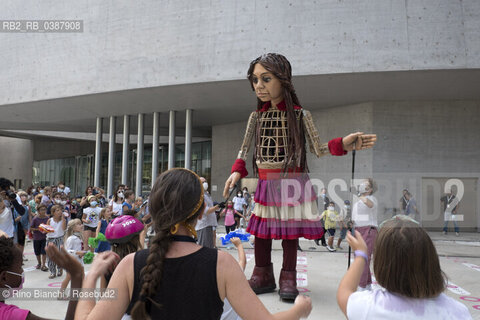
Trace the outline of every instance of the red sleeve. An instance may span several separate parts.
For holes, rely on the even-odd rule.
[[[248,175],[248,171],[246,169],[246,165],[244,160],[240,159],[236,159],[236,160],[233,166],[232,167],[231,173],[238,172],[241,174],[241,178],[243,178],[247,176]]]
[[[328,142],[329,152],[330,150],[331,155],[340,156],[347,154],[347,150],[346,152],[343,148],[342,137],[338,137],[338,138],[333,139]]]

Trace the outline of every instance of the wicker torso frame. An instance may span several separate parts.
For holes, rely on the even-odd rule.
[[[242,145],[237,158],[242,159],[246,161],[251,142],[257,129],[260,136],[260,143],[255,147],[256,157],[256,163],[259,169],[280,169],[284,167],[284,162],[288,156],[288,150],[287,146],[288,140],[288,128],[286,111],[281,111],[275,108],[271,108],[267,111],[263,112],[252,112],[248,121],[247,128]],[[303,112],[302,119],[306,133],[305,136],[310,147],[310,151],[318,157],[329,154],[328,143],[321,144],[319,136],[311,115],[307,110],[300,109],[295,111],[299,120]]]

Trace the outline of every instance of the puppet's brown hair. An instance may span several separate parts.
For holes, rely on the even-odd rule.
[[[285,159],[284,169],[285,171],[289,168],[302,167],[306,173],[308,170],[306,160],[306,153],[304,129],[302,119],[303,115],[300,111],[298,115],[293,106],[301,107],[300,103],[295,91],[292,81],[292,71],[290,62],[283,55],[275,53],[267,53],[257,58],[251,62],[247,75],[253,90],[253,72],[256,64],[259,63],[268,71],[278,78],[282,86],[284,99],[286,107],[288,130],[288,142],[287,159]],[[256,175],[259,172],[256,164],[256,152],[253,153],[253,167]],[[258,146],[260,141],[260,135],[257,128],[255,132],[255,139]],[[257,111],[262,108],[264,102],[257,98]]]

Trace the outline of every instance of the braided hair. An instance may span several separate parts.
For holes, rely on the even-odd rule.
[[[161,285],[163,266],[166,254],[168,252],[171,242],[170,236],[172,228],[179,223],[185,222],[187,224],[192,225],[203,211],[203,186],[198,176],[192,171],[185,169],[175,168],[165,172],[158,177],[151,191],[149,202],[150,213],[154,222],[154,227],[156,234],[150,247],[146,265],[141,271],[141,278],[142,282],[140,294],[140,298],[135,304],[131,312],[132,319],[150,319],[147,310],[147,301],[161,308],[153,299],[156,293],[156,289]],[[201,201],[202,205],[198,206]]]
[[[297,117],[294,106],[301,107],[300,103],[295,91],[292,81],[292,70],[290,62],[283,55],[275,53],[267,53],[257,58],[251,62],[247,73],[247,77],[251,84],[252,90],[254,90],[253,79],[253,72],[256,64],[259,63],[268,71],[274,75],[281,83],[283,91],[283,98],[285,102],[286,108],[288,132],[288,156],[284,164],[284,172],[289,168],[302,167],[307,173],[306,153],[304,129],[302,120],[303,114],[300,112],[300,118]],[[256,175],[258,171],[256,161],[257,155],[255,151],[253,155],[253,167]],[[258,146],[260,140],[259,127],[255,132],[255,139]],[[257,96],[257,110],[261,109],[264,103]]]

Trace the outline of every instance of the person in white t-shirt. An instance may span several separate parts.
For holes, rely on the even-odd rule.
[[[216,229],[217,221],[215,211],[219,209],[219,206],[213,204],[213,200],[208,192],[208,183],[204,177],[200,177],[204,191],[205,210],[202,218],[198,220],[195,229],[197,233],[198,239],[198,244],[205,247],[211,248],[215,247],[214,239],[217,239],[214,236],[214,226]]]
[[[247,202],[246,202],[244,197],[243,196],[242,191],[239,190],[237,193],[237,196],[233,197],[232,201],[234,205],[234,210],[235,210],[240,213],[243,214],[247,207]],[[236,228],[238,228],[240,223],[240,219],[241,217],[236,212],[234,215],[236,224]]]
[[[4,232],[9,238],[13,238],[14,236],[14,222],[10,208],[5,204],[5,201],[0,198],[0,230]]]
[[[63,213],[63,207],[57,204],[52,206],[51,211],[52,217],[47,221],[47,225],[50,225],[55,231],[47,233],[46,238],[47,242],[47,246],[52,242],[59,250],[63,244],[63,240],[66,228],[66,218]],[[50,271],[50,274],[49,278],[52,279],[57,276],[59,277],[63,275],[63,270],[57,266],[53,260],[48,257],[48,267]]]
[[[121,216],[123,213],[123,203],[125,198],[124,195],[124,190],[119,186],[113,196],[109,203],[109,205],[112,211],[112,216],[115,217]]]
[[[98,207],[98,203],[96,197],[91,195],[87,198],[88,204],[89,202],[89,207],[84,209],[83,212],[82,220],[84,227],[83,235],[84,247],[85,250],[90,250],[92,253],[95,249],[88,246],[88,241],[89,237],[96,238],[96,231],[98,224],[99,219],[102,208]]]
[[[418,319],[447,320],[467,320],[472,318],[466,306],[443,293],[446,287],[446,276],[441,270],[438,256],[432,241],[425,230],[414,220],[409,217],[399,215],[382,223],[375,245],[374,255],[374,274],[381,288],[372,290],[356,291],[363,271],[367,266],[367,245],[359,233],[355,233],[355,237],[348,233],[347,240],[355,254],[354,261],[340,283],[337,293],[337,302],[340,308],[349,320],[366,319],[387,319],[391,320],[402,319],[414,320]]]
[[[358,201],[353,205],[352,214],[352,219],[354,223],[354,232],[360,233],[367,244],[368,250],[367,254],[368,258],[367,265],[369,266],[374,247],[375,240],[377,236],[377,229],[378,225],[377,218],[378,203],[376,198],[372,195],[376,190],[376,186],[373,179],[366,179],[360,184],[358,189],[359,197]],[[369,267],[366,267],[360,280],[359,286],[361,290],[366,289],[371,289],[371,285],[372,281]]]

